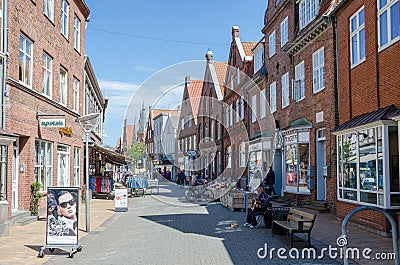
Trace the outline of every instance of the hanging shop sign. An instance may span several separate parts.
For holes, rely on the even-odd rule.
[[[65,119],[41,119],[39,125],[40,127],[45,128],[58,128],[65,127]]]
[[[61,136],[62,138],[62,136],[71,137],[72,135],[72,128],[70,127],[61,127],[63,128],[59,128],[59,133]]]

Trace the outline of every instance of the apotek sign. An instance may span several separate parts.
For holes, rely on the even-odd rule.
[[[40,122],[40,127],[53,128],[65,127],[65,119],[41,119]]]

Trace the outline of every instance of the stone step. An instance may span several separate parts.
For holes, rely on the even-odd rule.
[[[326,208],[327,208],[327,205],[325,201],[312,201],[311,204],[319,207]]]
[[[15,211],[17,212],[12,212],[12,221],[19,221],[17,220],[23,219],[27,217],[30,217],[31,215],[30,211]]]
[[[37,221],[37,216],[30,216],[14,221],[13,221],[12,225],[15,226],[23,226],[33,222]]]
[[[310,209],[316,211],[320,213],[328,213],[329,211],[329,209],[325,207],[315,206],[317,205],[311,204],[305,204],[307,205],[303,205],[303,209],[304,208]]]

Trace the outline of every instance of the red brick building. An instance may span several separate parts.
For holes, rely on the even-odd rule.
[[[335,131],[337,146],[337,167],[335,171],[337,186],[337,200],[336,211],[338,216],[343,217],[351,210],[361,205],[375,206],[389,211],[398,221],[397,213],[400,207],[399,164],[399,135],[400,77],[398,73],[400,66],[400,60],[399,1],[348,1],[344,0],[339,3],[334,12],[334,16],[337,29],[335,36],[337,40],[338,90],[340,102],[339,119],[340,124]],[[354,221],[387,234],[391,229],[389,222],[381,214],[376,212],[367,211],[358,213]]]
[[[224,81],[227,69],[227,64],[220,62],[213,62],[213,53],[209,50],[206,54],[206,65],[200,101],[200,107],[198,117],[199,138],[198,136],[200,154],[199,161],[199,166],[201,177],[209,179],[214,179],[223,174],[229,164],[230,154],[227,155],[224,149],[223,136],[223,105],[222,101],[224,96]]]
[[[199,156],[198,151],[198,141],[199,137],[198,128],[198,115],[200,104],[200,100],[203,84],[203,80],[191,80],[189,76],[185,76],[185,84],[181,106],[178,129],[177,148],[177,164],[180,169],[183,170],[186,176],[190,176],[194,175],[194,171],[198,171],[198,160]]]
[[[298,2],[286,1],[270,1],[265,14],[265,25],[262,31],[265,35],[265,57],[267,77],[266,86],[270,110],[276,120],[277,128],[275,147],[274,168],[276,175],[276,189],[283,192],[288,203],[294,205],[306,205],[316,200],[326,202],[330,209],[334,211],[335,193],[335,180],[333,176],[335,165],[335,138],[330,133],[337,125],[337,96],[335,88],[335,61],[333,28],[328,15],[331,5],[331,0],[321,1],[303,0]]]
[[[232,37],[229,54],[228,64],[228,68],[225,79],[225,91],[224,95],[225,111],[224,115],[225,121],[224,148],[225,154],[230,150],[232,155],[231,164],[232,171],[231,174],[235,176],[241,189],[247,190],[248,166],[247,168],[248,156],[247,150],[249,141],[247,127],[247,103],[245,99],[245,87],[249,84],[254,71],[253,62],[253,56],[252,49],[256,46],[256,42],[242,42],[239,36],[239,26],[232,26]]]

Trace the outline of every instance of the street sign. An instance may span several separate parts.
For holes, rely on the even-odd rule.
[[[40,127],[53,128],[58,128],[65,127],[65,119],[41,119],[40,122]]]

